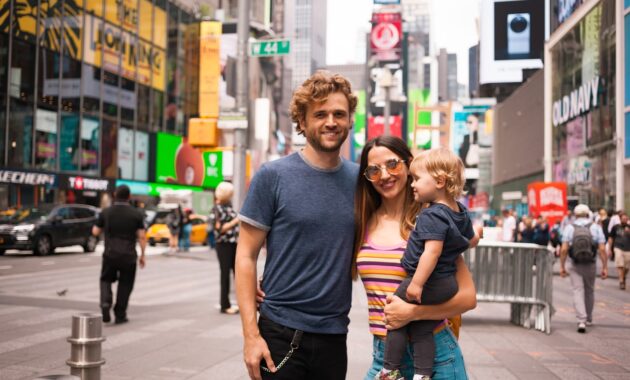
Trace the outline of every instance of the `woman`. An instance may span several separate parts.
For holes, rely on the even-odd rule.
[[[214,228],[216,235],[216,249],[220,266],[220,293],[221,313],[230,314],[238,314],[238,307],[232,307],[229,297],[230,283],[230,277],[234,272],[236,249],[239,230],[237,214],[230,203],[234,192],[234,188],[232,184],[228,182],[221,182],[216,188],[215,193],[216,203],[212,210],[214,217]]]
[[[167,220],[167,224],[169,231],[170,235],[169,244],[169,249],[170,253],[176,252],[179,245],[178,240],[180,233],[182,219],[181,208],[179,207],[170,212]]]
[[[457,264],[457,279],[459,290],[455,296],[444,304],[429,306],[408,304],[396,297],[392,299],[391,295],[407,274],[400,263],[409,235],[421,206],[413,201],[409,165],[413,157],[405,142],[398,138],[389,136],[380,136],[368,142],[362,152],[359,177],[355,197],[355,218],[356,224],[354,277],[360,276],[364,284],[368,298],[370,330],[373,335],[373,363],[365,378],[372,380],[383,366],[384,340],[387,328],[403,326],[412,320],[425,319],[439,320],[456,316],[475,307],[476,303],[474,286],[471,276],[460,257]],[[467,379],[461,351],[451,330],[445,321],[436,327],[434,334],[436,349],[433,379]],[[403,363],[402,372],[406,379],[413,379],[413,365],[412,354],[409,347]],[[386,321],[384,312],[388,295],[391,301]]]
[[[192,224],[191,220],[192,210],[187,208],[184,211],[182,219],[182,227],[180,232],[179,247],[180,251],[187,252],[189,251],[191,242],[190,241],[192,230]]]

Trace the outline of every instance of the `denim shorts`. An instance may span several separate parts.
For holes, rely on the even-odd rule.
[[[449,328],[446,328],[434,335],[435,347],[435,354],[432,378],[434,380],[450,379],[459,380],[468,380],[467,376],[462,353],[455,337]],[[373,361],[371,367],[366,375],[365,380],[372,380],[383,367],[384,356],[385,340],[379,338],[375,336],[373,342]],[[413,365],[413,349],[409,344],[402,361],[401,371],[406,380],[411,380],[414,374]]]

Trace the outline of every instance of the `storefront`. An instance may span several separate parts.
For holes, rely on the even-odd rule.
[[[570,17],[556,28],[546,46],[545,71],[545,182],[567,182],[567,197],[575,202],[588,204],[592,208],[620,208],[623,204],[623,191],[618,191],[624,179],[617,172],[619,164],[618,155],[618,119],[616,112],[618,101],[618,79],[616,75],[616,31],[615,0],[602,0],[598,2],[588,2],[575,9]]]
[[[115,189],[115,180],[104,178],[90,177],[75,175],[61,174],[59,177],[59,185],[60,193],[58,198],[61,203],[74,203],[89,204],[98,207],[104,207],[109,205],[112,195]]]
[[[11,207],[18,208],[28,206],[37,206],[40,204],[55,203],[55,191],[58,187],[58,176],[54,173],[20,170],[0,169],[0,210],[5,210]]]

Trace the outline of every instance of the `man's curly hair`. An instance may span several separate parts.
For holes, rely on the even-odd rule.
[[[292,121],[296,123],[296,130],[298,134],[305,134],[299,124],[306,119],[307,106],[310,102],[321,103],[327,101],[329,95],[336,92],[340,92],[348,99],[350,117],[355,113],[357,105],[357,98],[352,92],[350,82],[344,77],[338,74],[334,74],[325,70],[319,70],[305,81],[295,91],[292,98],[289,109]]]

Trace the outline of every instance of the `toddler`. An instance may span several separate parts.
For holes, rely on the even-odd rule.
[[[417,216],[415,228],[411,233],[401,263],[408,275],[394,293],[408,303],[439,304],[451,299],[458,291],[455,275],[456,269],[455,260],[466,250],[477,245],[479,238],[475,233],[466,208],[456,200],[462,195],[465,182],[463,161],[448,149],[441,148],[422,152],[411,162],[410,171],[413,178],[412,187],[415,201],[428,204]],[[443,321],[431,320],[413,321],[402,328],[388,332],[385,345],[384,368],[375,379],[402,379],[399,368],[408,341],[412,342],[414,354],[414,380],[431,378],[435,347],[433,337],[433,329]]]

